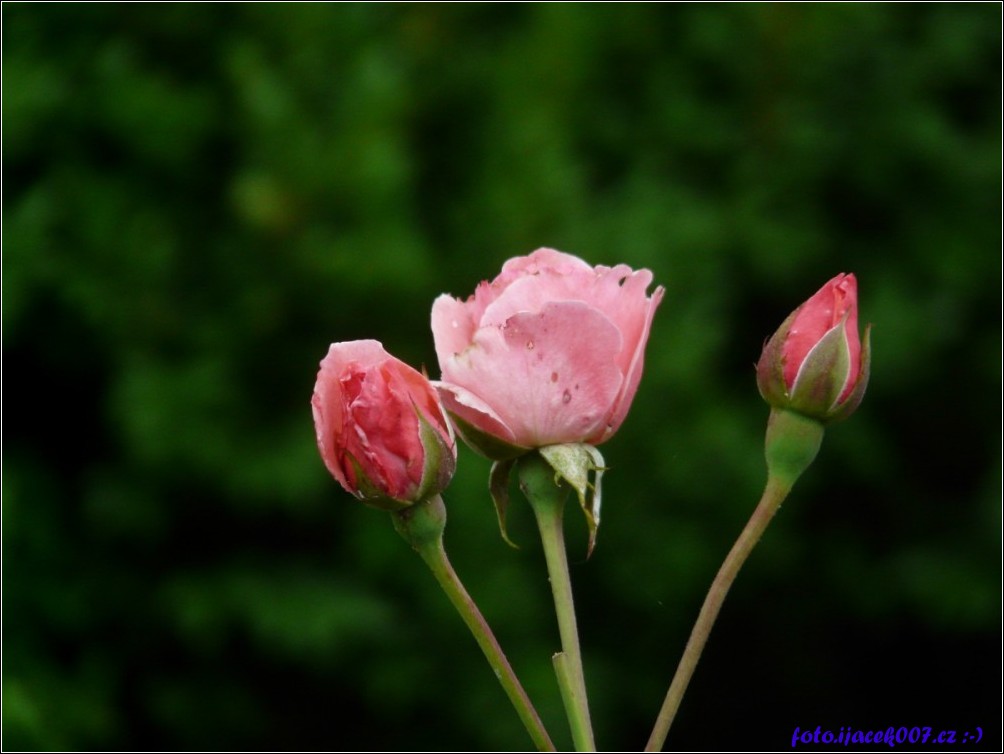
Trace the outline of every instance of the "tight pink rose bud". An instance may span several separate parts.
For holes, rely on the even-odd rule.
[[[867,386],[870,357],[870,326],[866,330],[863,344],[859,339],[858,328],[857,288],[854,275],[841,273],[831,280],[789,316],[765,346],[757,367],[757,380],[761,395],[774,408],[791,410],[825,423],[848,417],[859,405]]]
[[[319,450],[326,467],[345,490],[367,503],[386,510],[400,510],[443,490],[455,471],[456,447],[450,426],[441,407],[436,391],[422,374],[387,353],[379,342],[372,339],[332,344],[321,364],[311,401]]]
[[[577,257],[544,247],[527,256],[508,260],[496,280],[482,283],[465,302],[443,294],[434,301],[431,323],[443,380],[437,384],[444,404],[467,441],[484,454],[494,459],[512,458],[534,448],[567,443],[599,444],[610,438],[622,424],[636,392],[643,369],[644,351],[654,313],[665,291],[659,286],[650,297],[645,291],[653,280],[650,270],[633,271],[625,265],[592,267]]]

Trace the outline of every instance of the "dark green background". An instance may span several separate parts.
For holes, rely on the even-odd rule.
[[[586,563],[582,522],[568,522],[586,668],[601,748],[642,747],[709,581],[751,511],[763,484],[762,435],[766,414],[752,372],[763,341],[790,311],[838,271],[858,274],[862,321],[875,323],[872,383],[858,414],[828,432],[820,457],[796,488],[731,592],[666,746],[787,749],[795,726],[983,728],[983,748],[999,747],[1001,606],[1000,328],[1000,5],[59,5],[3,5],[3,747],[10,748],[523,749],[531,744],[461,623],[385,515],[356,504],[327,474],[316,451],[308,401],[319,361],[332,341],[375,337],[400,358],[438,374],[427,317],[439,292],[466,296],[508,258],[547,244],[598,263],[649,267],[668,291],[653,326],[646,371],[631,415],[603,451],[609,466],[598,550]],[[548,659],[558,644],[541,554],[525,505],[512,505],[514,552],[501,542],[486,491],[488,463],[463,448],[449,501],[448,549],[560,744],[570,745]]]

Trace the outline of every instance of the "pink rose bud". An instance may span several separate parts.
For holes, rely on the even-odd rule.
[[[761,395],[774,408],[791,410],[825,423],[847,417],[858,407],[866,388],[869,374],[870,350],[870,326],[866,330],[863,345],[859,338],[858,327],[857,289],[855,275],[841,273],[827,283],[789,316],[765,346],[757,367],[757,380]]]
[[[379,342],[371,339],[332,344],[327,355],[321,362],[311,401],[319,450],[326,467],[345,490],[367,503],[386,510],[400,510],[441,491],[447,486],[455,470],[456,447],[450,426],[441,407],[436,391],[422,374],[387,353]]]
[[[435,300],[430,318],[443,380],[437,384],[444,404],[467,441],[483,454],[496,459],[515,457],[533,448],[570,443],[600,444],[611,437],[622,424],[636,392],[643,369],[644,351],[654,313],[664,293],[662,286],[647,296],[653,273],[647,270],[634,271],[625,265],[592,267],[575,256],[544,248],[526,256],[508,260],[494,282],[482,282],[466,302],[443,294]]]

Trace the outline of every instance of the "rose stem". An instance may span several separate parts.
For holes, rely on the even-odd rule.
[[[473,635],[533,741],[539,751],[557,751],[538,714],[511,666],[487,622],[463,585],[451,564],[444,549],[442,538],[432,541],[420,543],[415,548],[429,568]]]
[[[740,569],[793,485],[794,479],[785,479],[777,474],[769,474],[766,486],[760,501],[753,514],[726,557],[709,589],[661,708],[645,750],[649,752],[661,750],[669,730],[725,598]]]
[[[563,506],[569,488],[554,484],[554,472],[548,464],[537,455],[522,457],[519,462],[520,486],[534,511],[540,533],[556,611],[562,650],[552,658],[575,745],[577,751],[596,751],[590,716],[573,599],[562,525]]]

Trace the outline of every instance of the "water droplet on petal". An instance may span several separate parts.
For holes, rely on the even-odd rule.
[[[562,402],[567,405],[571,400],[572,396],[570,391],[566,389],[563,393],[562,398]]]
[[[533,350],[535,346],[534,342],[531,340],[526,342],[526,348],[529,350]]]
[[[559,376],[557,372],[552,372],[550,378],[552,383],[553,382],[557,382]]]

